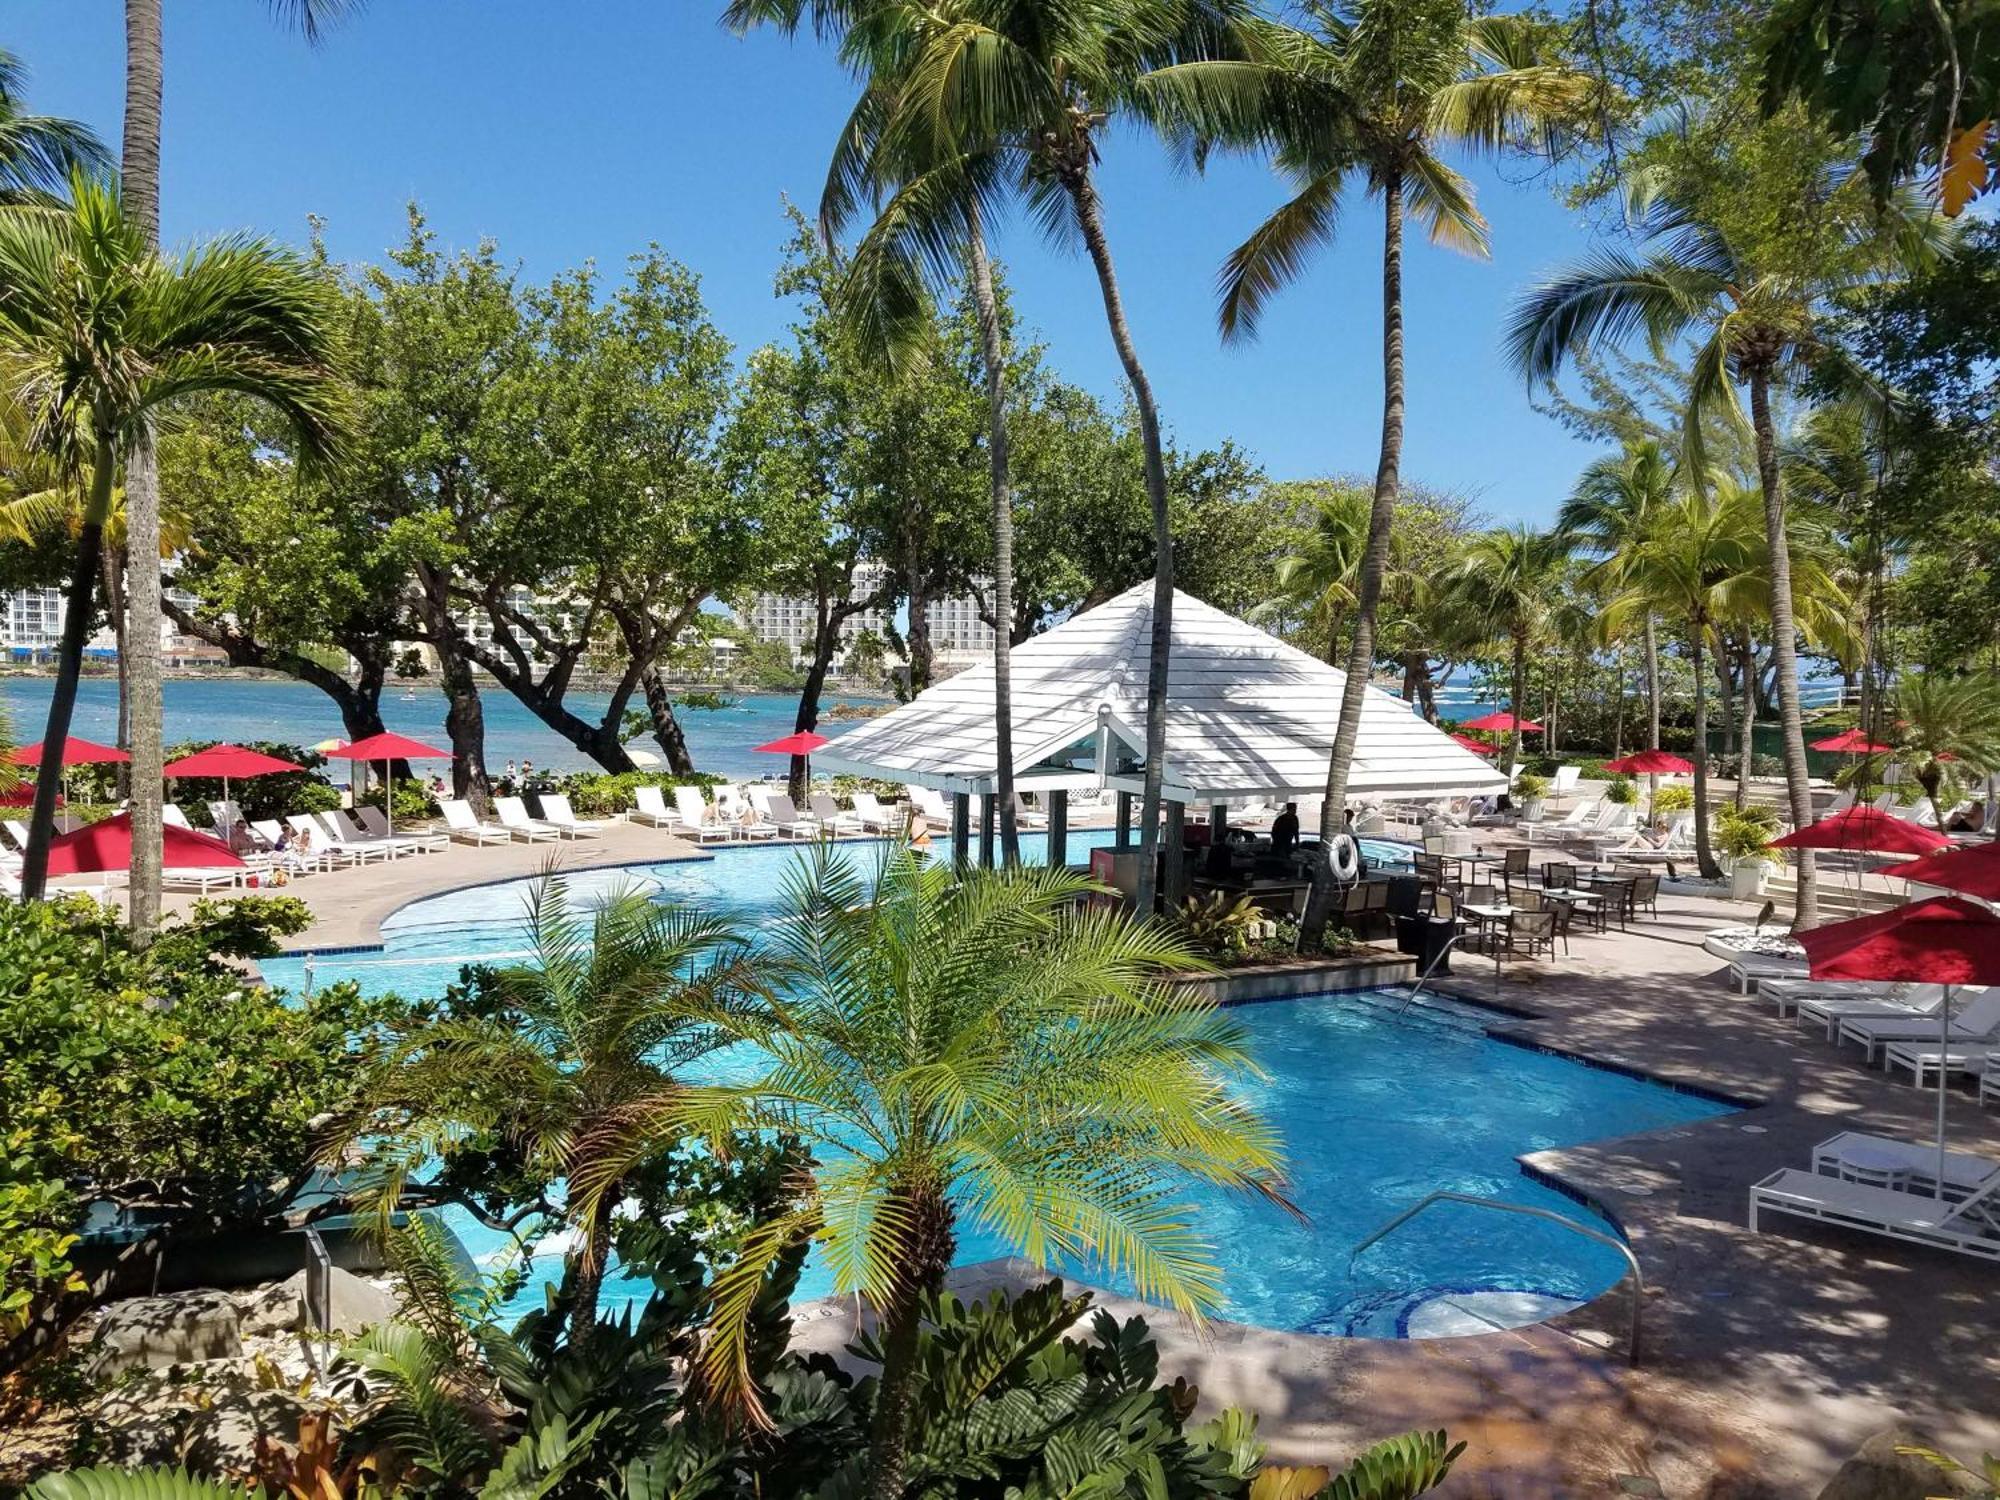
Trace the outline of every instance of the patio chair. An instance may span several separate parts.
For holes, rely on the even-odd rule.
[[[1581,777],[1581,767],[1567,764],[1557,767],[1551,778],[1545,797],[1549,802],[1567,798],[1575,792]]]
[[[911,785],[905,785],[906,798],[910,805],[929,819],[948,825],[951,819],[950,808],[942,794],[933,789]]]
[[[578,818],[564,794],[545,793],[539,798],[543,821],[556,827],[572,838],[595,837],[614,825],[610,821]]]
[[[1601,803],[1596,800],[1577,802],[1560,821],[1523,825],[1523,834],[1531,844],[1544,837],[1557,843],[1589,833]]]
[[[1048,819],[1046,815],[1028,806],[1021,794],[1017,792],[1012,796],[1017,829],[1039,830],[1048,828]]]
[[[1910,1070],[1914,1085],[1920,1088],[1934,1087],[1953,1076],[1981,1076],[1986,1070],[1988,1055],[1984,1044],[1996,1039],[1994,1032],[1966,1047],[1941,1047],[1935,1039],[1927,1043],[1909,1041],[1890,1044],[1885,1050],[1883,1063],[1884,1071]]]
[[[287,837],[286,831],[277,820],[254,820],[249,826],[270,853],[272,864],[286,869],[294,874],[304,874],[332,868],[336,862],[333,853],[318,846],[300,847],[296,839]]]
[[[1771,1001],[1780,1019],[1804,1003],[1825,1000],[1873,999],[1900,1002],[1910,985],[1886,981],[1813,980],[1801,977],[1764,979],[1758,986],[1758,995]]]
[[[444,799],[438,804],[446,823],[448,838],[479,845],[511,842],[513,835],[505,826],[480,820],[469,803],[455,799]]]
[[[1577,884],[1578,866],[1574,861],[1550,860],[1540,865],[1543,888],[1572,888]]]
[[[683,786],[674,788],[675,810],[673,828],[675,832],[695,837],[698,843],[727,842],[734,839],[735,831],[705,799],[699,789],[691,786]]]
[[[1662,878],[1659,873],[1650,871],[1633,872],[1632,882],[1626,902],[1628,916],[1635,919],[1640,909],[1644,909],[1649,916],[1657,918],[1658,896]]]
[[[1557,914],[1552,910],[1535,910],[1517,909],[1508,916],[1504,931],[1504,951],[1507,956],[1526,956],[1531,960],[1540,952],[1546,952],[1553,960]]]
[[[1908,1191],[1937,1191],[1938,1153],[1933,1141],[1912,1141],[1846,1130],[1814,1146],[1812,1170],[1823,1175],[1867,1182],[1866,1169],[1858,1169],[1844,1158],[1848,1147],[1861,1147],[1909,1183]],[[1984,1188],[2000,1177],[2000,1161],[1971,1153],[1947,1152],[1944,1159],[1944,1191],[1947,1198],[1961,1199]]]
[[[160,874],[163,888],[191,890],[206,894],[212,890],[234,887],[253,874],[259,874],[271,868],[262,856],[252,856],[245,866],[224,868],[204,867],[165,867]]]
[[[1939,1026],[1932,1020],[1920,1017],[1903,1018],[1858,1016],[1842,1020],[1838,1032],[1838,1042],[1853,1041],[1863,1046],[1868,1061],[1873,1062],[1879,1050],[1900,1042],[1922,1043],[1939,1041]],[[1980,990],[1958,1013],[1944,1039],[1954,1045],[2000,1043],[2000,990]]]
[[[836,835],[858,835],[866,831],[865,825],[857,813],[840,809],[835,798],[827,793],[813,793],[808,796],[809,815]]]
[[[291,814],[285,818],[287,825],[340,862],[350,864],[389,859],[392,855],[389,849],[374,841],[358,842],[349,839],[310,814]]]
[[[820,821],[808,815],[800,813],[786,793],[753,791],[751,795],[753,805],[761,801],[760,811],[764,819],[784,837],[802,840],[816,840],[826,831]]]
[[[851,799],[853,812],[864,830],[888,834],[900,829],[907,817],[896,809],[883,805],[874,794],[866,791],[857,791]]]
[[[517,796],[503,796],[493,798],[496,816],[502,826],[506,827],[513,836],[529,842],[559,840],[564,836],[562,830],[529,816],[522,799]]]
[[[176,803],[162,803],[162,818],[163,824],[192,831],[192,826],[185,813]]]
[[[661,788],[654,784],[644,784],[634,787],[634,804],[627,816],[634,821],[643,821],[655,827],[671,827],[678,821],[677,815],[666,807]]]
[[[228,839],[227,830],[236,823],[245,821],[239,805],[234,799],[216,799],[208,802],[213,828],[217,837]]]
[[[388,837],[371,831],[361,824],[352,811],[345,809],[335,809],[315,815],[330,837],[344,843],[356,846],[375,846],[385,851],[391,859],[421,852],[415,841]]]
[[[1802,1026],[1809,1024],[1822,1026],[1828,1043],[1836,1042],[1839,1027],[1846,1021],[1857,1019],[1894,1021],[1906,1018],[1918,1022],[1928,1020],[1935,1038],[1937,1013],[1942,1003],[1942,986],[1912,985],[1898,987],[1901,993],[1882,994],[1831,995],[1801,1000],[1795,1020]]]
[[[1784,1213],[1923,1246],[2000,1261],[2000,1231],[1994,1227],[1995,1198],[2000,1195],[2000,1178],[1956,1203],[1909,1192],[1845,1181],[1806,1170],[1783,1169],[1754,1185],[1750,1191],[1750,1228],[1760,1233],[1762,1213]]]
[[[1530,873],[1531,851],[1524,847],[1508,848],[1504,853],[1501,871],[1503,887],[1511,903],[1514,895],[1514,887],[1517,880],[1525,884]]]
[[[367,836],[377,838],[393,838],[413,845],[422,852],[441,852],[449,847],[451,840],[449,833],[409,830],[393,834],[383,810],[369,805],[353,810],[352,816]]]

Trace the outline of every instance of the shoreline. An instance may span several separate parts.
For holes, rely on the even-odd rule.
[[[273,683],[312,686],[287,673],[266,668],[169,668],[162,671],[162,681]],[[738,696],[798,697],[799,689],[742,682],[670,678],[665,681],[670,691],[696,691]],[[892,704],[897,701],[893,694],[882,689],[828,683],[822,698],[862,700]],[[57,675],[56,670],[7,665],[0,667],[0,681],[53,682]],[[392,680],[382,694],[384,702],[401,699],[405,688],[443,692],[429,677]],[[612,678],[580,674],[571,681],[579,694],[608,693],[616,682]],[[87,662],[79,680],[117,681],[116,668]],[[479,680],[480,691],[511,697],[508,689],[494,679],[482,676]]]

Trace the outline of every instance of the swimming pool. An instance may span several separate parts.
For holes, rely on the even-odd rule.
[[[1448,1203],[1433,1207],[1350,1264],[1352,1246],[1429,1191],[1447,1189],[1549,1209],[1603,1230],[1607,1222],[1566,1195],[1523,1174],[1515,1159],[1524,1153],[1700,1121],[1728,1111],[1723,1104],[1494,1038],[1469,1009],[1365,991],[1246,1006],[1239,1017],[1268,1078],[1245,1089],[1286,1141],[1293,1199],[1311,1221],[1302,1225],[1265,1203],[1216,1191],[1191,1190],[1201,1227],[1226,1271],[1224,1317],[1274,1328],[1327,1334],[1400,1337],[1470,1332],[1537,1320],[1609,1289],[1624,1269],[1617,1252],[1540,1220]],[[520,952],[523,881],[457,891],[414,904],[385,922],[383,951],[315,957],[316,983],[350,976],[372,989],[428,995],[453,980],[466,957]],[[579,893],[637,880],[663,898],[732,909],[750,924],[768,919],[783,849],[722,850],[715,859],[572,876]],[[959,1260],[970,1264],[1010,1253],[1006,1243],[968,1223],[961,1226]],[[452,1224],[475,1257],[498,1250],[500,1237],[455,1214]],[[298,985],[303,961],[289,956],[263,965],[271,983]],[[643,1298],[651,1287],[607,1278],[607,1299]],[[828,1274],[809,1265],[800,1296],[831,1291]],[[1062,1268],[1079,1279],[1117,1283],[1081,1264]]]

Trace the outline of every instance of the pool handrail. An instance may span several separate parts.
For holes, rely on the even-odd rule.
[[[1628,1363],[1633,1369],[1639,1367],[1641,1346],[1641,1314],[1645,1288],[1641,1267],[1629,1245],[1620,1238],[1592,1228],[1553,1210],[1450,1190],[1435,1190],[1398,1214],[1354,1246],[1350,1253],[1350,1266],[1365,1251],[1436,1202],[1454,1202],[1504,1211],[1547,1220],[1615,1250],[1624,1258],[1633,1286],[1630,1304]]]

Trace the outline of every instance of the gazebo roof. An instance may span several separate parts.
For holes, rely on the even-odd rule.
[[[1175,592],[1168,683],[1166,797],[1194,803],[1260,794],[1315,795],[1322,791],[1346,674],[1191,596]],[[1153,585],[1148,581],[1014,648],[1011,659],[1015,775],[1024,788],[1091,785],[1097,782],[1096,755],[1104,750],[1108,785],[1136,791],[1143,748]],[[996,772],[993,669],[984,665],[953,676],[882,717],[843,733],[816,756],[818,766],[960,792],[990,793]],[[1404,703],[1372,687],[1367,689],[1349,792],[1363,796],[1417,797],[1503,790],[1507,777],[1410,711]]]

